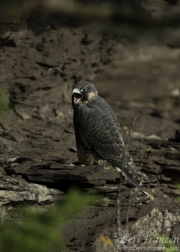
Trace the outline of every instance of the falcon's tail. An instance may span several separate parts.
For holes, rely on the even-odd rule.
[[[116,168],[116,167],[119,168],[129,182],[136,187],[143,193],[148,196],[151,200],[154,200],[154,197],[150,194],[147,193],[142,187],[138,181],[139,181],[136,171],[135,171],[130,163],[127,163],[124,168],[123,171],[121,167],[122,167],[122,162],[117,160],[112,160],[108,162],[112,165],[112,166]]]

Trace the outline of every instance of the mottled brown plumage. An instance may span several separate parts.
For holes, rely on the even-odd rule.
[[[134,169],[135,165],[133,164],[131,156],[128,152],[124,153],[125,147],[123,140],[119,123],[115,115],[107,102],[102,98],[98,94],[97,90],[94,85],[86,81],[81,81],[73,86],[72,99],[72,103],[74,111],[74,117],[73,117],[76,140],[78,157],[80,163],[86,165],[91,165],[100,164],[109,165],[115,168],[119,168],[130,182],[144,193],[149,196],[150,196],[141,186],[138,181],[139,181],[136,171]],[[123,152],[124,154],[124,166],[122,170],[122,162]]]

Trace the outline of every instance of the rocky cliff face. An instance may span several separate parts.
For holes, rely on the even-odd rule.
[[[95,205],[84,211],[73,226],[68,224],[65,229],[65,237],[70,251],[117,251],[116,212],[116,203],[119,174],[114,170],[104,170],[102,166],[84,167],[74,164],[77,160],[74,133],[72,122],[71,89],[75,81],[82,78],[93,82],[97,87],[100,93],[111,105],[121,123],[124,137],[126,139],[129,127],[135,114],[138,113],[138,119],[132,133],[129,149],[139,172],[143,184],[156,200],[152,202],[139,192],[133,189],[129,213],[128,232],[128,239],[134,239],[133,243],[127,239],[127,250],[134,246],[140,246],[143,252],[142,246],[160,246],[153,240],[146,237],[164,233],[171,238],[180,236],[180,203],[178,199],[180,192],[176,184],[180,182],[180,144],[179,127],[180,117],[179,108],[180,48],[172,49],[162,42],[160,44],[153,40],[141,40],[135,44],[108,38],[103,35],[95,33],[92,29],[81,25],[62,24],[57,17],[51,16],[46,18],[38,14],[19,21],[1,23],[0,46],[1,55],[0,60],[0,66],[1,72],[0,85],[8,89],[9,95],[14,104],[14,108],[0,121],[0,198],[1,218],[7,217],[17,204],[27,202],[45,207],[50,205],[58,199],[65,197],[67,190],[70,186],[75,185],[90,193],[100,193],[104,199],[104,204],[100,206]],[[122,233],[125,226],[129,195],[131,186],[123,179],[121,198],[121,215]]]

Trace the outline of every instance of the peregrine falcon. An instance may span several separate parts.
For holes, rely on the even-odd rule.
[[[130,155],[126,150],[122,135],[120,126],[117,118],[113,112],[109,105],[103,98],[99,96],[96,87],[92,84],[86,81],[80,81],[73,86],[72,97],[72,104],[74,111],[74,115],[73,119],[75,132],[77,149],[78,159],[80,164],[87,165],[108,165],[113,167],[121,171],[130,182],[141,191],[152,199],[153,197],[144,190],[141,186],[138,181],[139,181],[136,171],[134,170],[135,166]],[[123,165],[124,167],[122,169],[122,162],[124,162]],[[124,155],[124,161],[122,160]]]

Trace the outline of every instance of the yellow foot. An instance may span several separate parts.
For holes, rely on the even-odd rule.
[[[110,165],[109,167],[104,167],[105,170],[110,170],[111,169]]]

